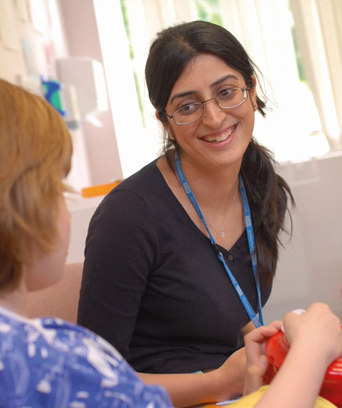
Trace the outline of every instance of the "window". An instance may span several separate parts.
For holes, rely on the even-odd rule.
[[[274,152],[277,161],[296,161],[324,154],[341,146],[342,112],[342,95],[336,91],[342,88],[342,53],[338,46],[342,41],[342,3],[338,0],[320,0],[120,0],[120,4],[106,0],[94,0],[98,16],[99,30],[103,45],[104,61],[123,171],[125,178],[157,156],[161,149],[161,130],[149,100],[144,78],[144,67],[150,44],[156,33],[165,27],[175,23],[200,19],[223,25],[235,35],[244,46],[263,74],[259,79],[267,97],[270,109],[265,121],[260,115],[256,115],[255,137]]]

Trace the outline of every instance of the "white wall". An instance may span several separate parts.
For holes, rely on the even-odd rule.
[[[93,185],[106,183],[117,180],[122,178],[122,173],[111,109],[98,116],[98,120],[102,123],[102,127],[97,127],[90,123],[85,122],[83,126],[84,135],[90,170],[90,178]],[[102,53],[98,33],[93,0],[59,0],[68,41],[70,57],[88,56],[95,59],[103,63]]]
[[[342,194],[342,152],[329,154],[323,157],[296,164],[284,164],[277,170],[288,182],[293,192],[297,207],[293,211],[293,239],[282,249],[278,270],[274,282],[274,288],[270,300],[265,308],[265,320],[269,321],[281,318],[282,314],[289,310],[296,308],[306,308],[311,302],[322,301],[328,303],[335,313],[342,317],[342,299],[341,295],[342,281],[342,214],[341,210]],[[283,237],[285,243],[287,238]]]
[[[39,75],[55,75],[55,59],[68,56],[68,45],[62,23],[60,7],[57,0],[50,0],[39,2],[42,16],[50,20],[50,25],[43,24],[41,30],[38,30],[32,20],[32,14],[28,2],[19,2],[4,0],[0,0],[0,22],[1,26],[0,35],[0,77],[10,82],[19,84],[18,75],[30,76]],[[30,49],[30,54],[33,58],[26,58],[23,47],[23,40]],[[25,9],[21,10],[16,5],[22,3]],[[34,59],[34,64],[29,62]]]
[[[67,198],[69,211],[71,212],[71,229],[69,249],[66,264],[83,262],[84,258],[84,251],[89,222],[95,210],[104,197],[100,196],[89,198],[84,198],[72,195]]]
[[[26,1],[0,0],[0,77],[12,83],[23,86],[35,92],[41,92],[40,78],[42,75],[46,79],[58,79],[56,64],[56,59],[69,57],[69,49],[60,7],[58,0],[44,0]],[[88,186],[91,182],[88,170],[87,154],[85,150],[83,128],[71,132],[74,148],[72,171],[68,178],[68,182],[75,188],[79,189]]]
[[[33,83],[38,88],[40,84],[40,76],[58,78],[56,63],[57,58],[74,57],[91,57],[103,63],[94,9],[93,0],[38,0],[30,1],[0,0],[0,77],[16,84],[25,86],[30,88]],[[103,124],[99,128],[88,122],[84,122],[81,129],[71,132],[75,149],[73,164],[73,173],[69,179],[77,189],[96,184],[108,183],[122,178],[122,173],[111,110],[98,115],[98,120]],[[31,5],[37,5],[36,13],[32,13]],[[27,54],[24,50],[25,46],[29,50]],[[38,19],[39,25],[34,22]]]

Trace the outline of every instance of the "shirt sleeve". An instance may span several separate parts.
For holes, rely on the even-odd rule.
[[[78,314],[78,323],[93,331],[103,337],[119,351],[126,360],[130,360],[129,347],[142,297],[146,287],[149,273],[153,268],[158,251],[156,233],[150,211],[141,197],[128,190],[113,190],[104,200],[96,211],[90,223],[86,242],[85,259]]]
[[[171,402],[165,389],[157,385],[148,385],[142,382],[135,372],[116,350],[103,339],[82,327],[55,318],[27,319],[0,307],[0,361],[1,365],[0,376],[0,407],[20,408],[24,407],[65,408],[69,407],[124,408],[171,408]]]

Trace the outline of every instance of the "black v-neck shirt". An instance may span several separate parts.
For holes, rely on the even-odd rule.
[[[96,211],[90,223],[86,244],[84,270],[78,316],[78,323],[94,331],[110,342],[137,371],[148,373],[184,373],[218,368],[235,351],[243,346],[241,330],[249,321],[247,314],[208,238],[198,229],[168,186],[154,161],[125,180],[106,196]],[[257,292],[249,254],[247,236],[245,231],[229,252],[220,246],[226,261],[253,308],[257,311]],[[262,305],[266,303],[271,291],[271,285],[262,291]]]

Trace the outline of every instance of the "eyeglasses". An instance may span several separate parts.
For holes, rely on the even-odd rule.
[[[229,110],[237,107],[241,105],[246,101],[248,96],[247,91],[251,88],[238,87],[234,88],[228,88],[221,92],[215,97],[202,102],[198,102],[188,103],[174,111],[170,117],[164,110],[163,113],[170,119],[172,118],[177,125],[187,125],[192,123],[198,120],[203,116],[204,112],[204,104],[210,101],[215,100],[216,103],[220,108]]]

